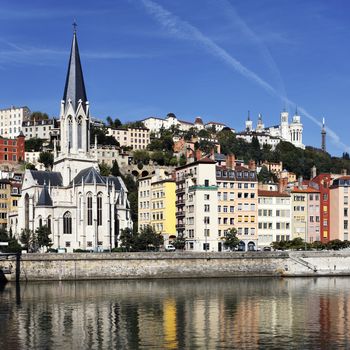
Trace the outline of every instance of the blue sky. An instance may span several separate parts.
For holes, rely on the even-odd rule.
[[[348,117],[350,110],[350,67],[349,63],[350,43],[349,1],[295,0],[183,0],[53,1],[44,0],[20,1],[1,0],[0,23],[2,29],[0,35],[0,108],[16,105],[26,105],[33,110],[41,110],[57,117],[63,91],[72,34],[72,23],[75,18],[78,24],[78,38],[87,92],[93,115],[102,119],[109,115],[125,121],[137,120],[150,116],[164,116],[171,111],[181,119],[193,121],[196,116],[201,116],[205,122],[213,120],[226,123],[237,130],[243,129],[248,109],[256,123],[258,113],[262,113],[265,125],[278,125],[280,112],[285,105],[292,115],[297,104],[304,126],[304,144],[320,147],[320,122],[325,116],[328,129],[327,149],[333,155],[341,155],[350,146]]]

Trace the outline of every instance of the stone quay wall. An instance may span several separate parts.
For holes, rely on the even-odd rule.
[[[22,254],[20,261],[20,280],[24,281],[57,280],[126,279],[171,278],[243,277],[252,276],[274,276],[278,277],[309,276],[350,275],[350,251],[335,252],[261,252],[203,253],[176,252],[168,253],[97,253],[49,254]],[[2,262],[3,268],[13,269],[13,273],[6,274],[6,278],[10,281],[15,281],[15,259]]]

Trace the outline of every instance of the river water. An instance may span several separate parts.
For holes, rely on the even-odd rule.
[[[260,349],[350,349],[350,277],[324,278],[292,278],[288,279],[268,278],[206,279],[180,280],[96,281],[21,283],[19,288],[13,283],[0,287],[0,350],[36,349]]]

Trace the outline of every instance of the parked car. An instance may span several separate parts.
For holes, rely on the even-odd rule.
[[[266,247],[263,248],[263,251],[271,251],[272,250],[271,247],[266,246]]]
[[[165,246],[165,251],[170,252],[175,251],[176,249],[172,244],[168,244],[166,245]]]

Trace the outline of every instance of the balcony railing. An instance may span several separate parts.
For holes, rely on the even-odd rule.
[[[185,201],[183,200],[177,200],[175,203],[175,204],[180,206],[181,205],[185,205]]]
[[[177,217],[184,217],[185,215],[185,211],[178,211],[180,212],[176,212],[175,215]]]
[[[175,192],[176,193],[185,193],[185,187],[181,187],[183,188],[177,188]]]
[[[183,223],[179,224],[176,224],[176,229],[185,229],[185,224]]]
[[[218,189],[218,186],[209,186],[199,185],[189,186],[189,191],[201,190],[214,191]]]

